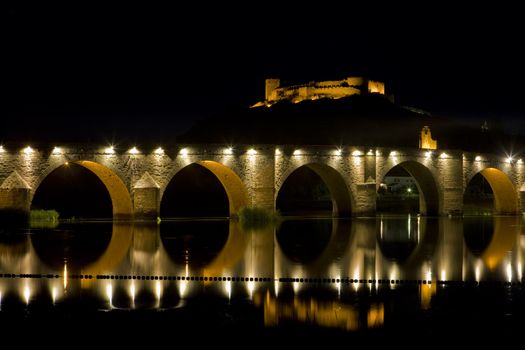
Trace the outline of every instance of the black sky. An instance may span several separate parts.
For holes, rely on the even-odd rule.
[[[398,103],[418,107],[434,114],[466,119],[496,118],[502,121],[508,129],[525,132],[525,108],[523,101],[525,73],[523,48],[525,28],[518,9],[494,5],[483,7],[478,3],[460,8],[385,8],[378,4],[365,8],[347,4],[343,7],[301,4],[295,9],[284,9],[282,5],[260,4],[251,6],[199,3],[182,7],[166,7],[146,5],[111,5],[89,4],[30,6],[16,3],[2,5],[2,95],[0,141],[28,141],[32,139],[73,141],[78,138],[98,140],[139,142],[144,138],[167,141],[195,122],[229,106],[251,104],[263,98],[265,77],[301,82],[319,79],[338,79],[357,74],[384,80],[392,90]]]

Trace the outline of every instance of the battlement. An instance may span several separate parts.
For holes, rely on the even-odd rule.
[[[326,81],[322,81],[318,82],[314,81],[299,85],[281,86],[280,79],[266,79],[265,84],[265,100],[255,104],[251,107],[269,106],[281,101],[289,101],[294,103],[298,103],[307,100],[315,100],[324,98],[337,99],[353,95],[370,94],[378,94],[385,95],[385,83],[361,77],[349,77],[342,80]]]

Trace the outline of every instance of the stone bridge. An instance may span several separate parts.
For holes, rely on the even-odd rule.
[[[81,147],[77,146],[38,148],[25,147],[17,149],[0,146],[0,210],[15,210],[29,212],[34,194],[44,179],[55,169],[73,163],[83,166],[95,174],[104,184],[111,196],[114,219],[145,219],[157,217],[164,192],[170,182],[180,170],[191,164],[199,164],[214,174],[223,186],[228,197],[230,216],[234,216],[241,207],[250,206],[274,209],[278,193],[287,177],[301,167],[308,167],[320,176],[330,190],[333,204],[333,215],[342,217],[375,214],[377,188],[385,176],[393,167],[400,166],[415,178],[420,194],[420,210],[422,214],[433,215],[462,214],[463,195],[469,181],[478,173],[484,176],[493,189],[495,200],[495,211],[500,214],[518,215],[522,212],[525,187],[525,167],[521,160],[504,155],[467,153],[460,150],[437,150],[407,149],[321,146],[263,145],[237,145],[233,147],[222,145],[180,145],[165,149],[118,149],[111,147]]]

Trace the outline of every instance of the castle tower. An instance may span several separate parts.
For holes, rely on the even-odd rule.
[[[271,98],[272,93],[275,89],[279,88],[280,84],[280,79],[266,79],[265,82],[265,100],[268,101],[274,100],[276,98]]]
[[[419,148],[424,149],[437,149],[437,140],[433,140],[431,134],[430,128],[428,126],[424,126],[421,131],[420,136],[419,144]]]

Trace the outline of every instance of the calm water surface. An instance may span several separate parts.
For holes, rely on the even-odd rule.
[[[39,330],[66,329],[69,335],[87,331],[105,335],[117,342],[160,339],[149,335],[165,332],[175,337],[190,333],[258,337],[267,341],[285,338],[293,342],[330,337],[390,342],[395,337],[441,337],[458,336],[468,341],[517,335],[525,326],[525,304],[522,286],[525,246],[522,217],[430,218],[411,216],[342,219],[285,220],[276,227],[242,228],[234,221],[212,220],[163,222],[159,225],[107,223],[62,224],[52,229],[37,228],[0,235],[0,319],[4,327]],[[129,336],[110,337],[107,332],[117,324],[127,327]],[[60,338],[50,337],[57,345]]]

